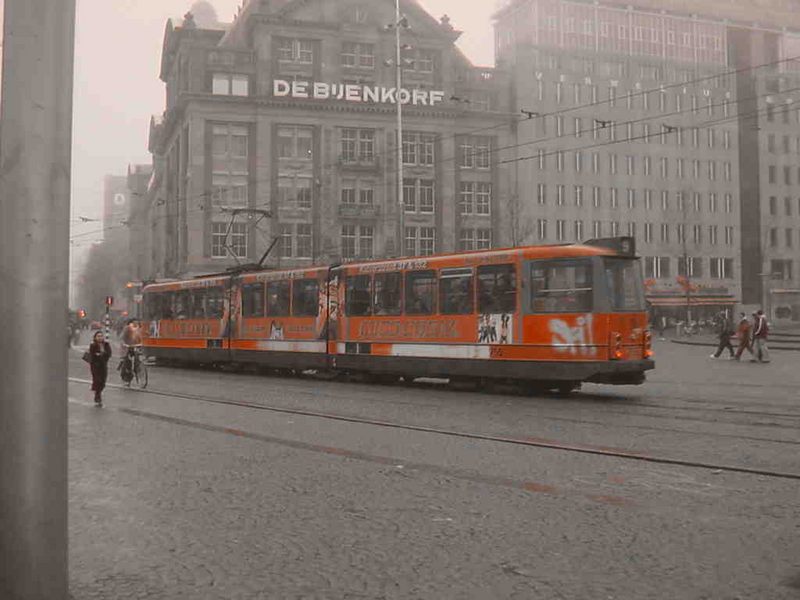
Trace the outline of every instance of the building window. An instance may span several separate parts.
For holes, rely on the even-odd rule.
[[[712,279],[729,279],[733,278],[733,259],[727,258],[710,258],[710,275]]]
[[[247,258],[248,234],[247,225],[244,223],[212,223],[211,236],[211,258],[224,258],[228,256],[232,256],[238,258]]]
[[[610,174],[615,175],[617,172],[617,158],[616,154],[611,154],[609,157],[609,164]]]
[[[249,96],[249,76],[236,74],[224,73],[214,73],[212,77],[212,94],[217,95]]]
[[[404,179],[404,206],[406,212],[434,213],[435,208],[435,188],[434,181],[426,179]]]
[[[670,239],[669,232],[669,224],[665,223],[661,223],[661,242],[664,243],[669,243]]]
[[[653,239],[653,224],[648,222],[644,224],[644,241],[647,243],[652,243]]]
[[[600,206],[601,202],[601,190],[599,186],[594,186],[592,196],[593,194],[593,205],[596,209]]]
[[[575,206],[582,207],[583,203],[583,191],[584,187],[579,185],[574,187],[575,197]]]
[[[433,73],[435,65],[435,52],[429,50],[417,49],[414,58],[414,70],[421,73]]]
[[[461,251],[484,250],[491,248],[491,230],[487,229],[461,229],[459,245]]]
[[[342,48],[341,60],[342,66],[348,67],[369,68],[374,68],[375,63],[374,48],[373,44],[350,42],[344,42]]]
[[[278,57],[280,62],[291,62],[303,64],[313,64],[314,52],[313,42],[309,40],[302,40],[286,38],[278,38]]]
[[[725,197],[725,213],[729,213],[733,212],[733,196],[730,194],[726,194]]]
[[[610,191],[610,206],[613,210],[614,209],[618,208],[618,192],[617,188],[611,188]]]
[[[718,240],[718,229],[716,225],[712,225],[708,227],[709,233],[709,245],[716,245]]]
[[[770,246],[774,248],[778,246],[778,228],[769,228],[769,242]]]
[[[537,231],[539,240],[547,240],[547,219],[537,219]]]
[[[635,158],[629,154],[626,158],[626,169],[627,175],[635,175]]]
[[[565,233],[566,225],[566,221],[562,220],[556,220],[556,237],[557,241],[564,241],[566,236]]]
[[[308,209],[312,207],[312,181],[310,177],[296,176],[279,176],[278,181],[278,197],[279,205],[286,207],[294,206],[300,208]]]
[[[565,202],[565,186],[562,184],[557,184],[557,206],[563,206]]]
[[[564,166],[564,155],[563,151],[559,150],[556,154],[557,170],[559,172],[563,172]]]
[[[712,191],[709,195],[709,212],[713,212],[712,213],[717,211],[717,194],[713,192]]]
[[[670,257],[645,257],[645,277],[649,279],[666,278],[670,277]]]
[[[734,227],[730,226],[725,226],[725,241],[726,245],[733,246],[734,244]]]
[[[435,155],[435,134],[407,132],[403,134],[403,163],[407,165],[414,165],[429,166],[434,163]]]
[[[245,207],[248,203],[248,174],[249,170],[248,151],[249,145],[248,128],[235,125],[213,125],[212,130],[212,185],[211,196],[212,204],[216,206],[237,207]]]
[[[636,200],[636,191],[633,189],[628,188],[627,193],[627,197],[628,207],[629,209],[633,209],[635,208]]]
[[[373,242],[374,230],[372,226],[348,224],[343,224],[341,231],[341,251],[343,259],[368,259],[373,257]]]
[[[369,181],[351,180],[343,180],[340,194],[341,204],[353,206],[357,204],[364,206],[374,206],[375,187],[373,182]]]
[[[702,226],[696,223],[693,227],[693,244],[702,244]]]
[[[652,194],[652,190],[646,188],[645,193],[645,209],[650,212],[653,208]]]
[[[667,211],[669,210],[669,192],[665,190],[664,189],[661,193],[661,205],[662,211],[666,212]]]
[[[462,140],[459,149],[459,166],[462,168],[490,169],[491,138],[485,137],[471,137]],[[540,149],[539,159],[540,169],[544,169],[544,154]],[[424,164],[433,164],[433,153],[431,145],[430,158],[430,162]]]
[[[312,160],[313,156],[313,129],[310,127],[300,127],[280,126],[277,131],[278,137],[278,156],[282,159]]]
[[[776,168],[773,164],[768,167],[768,180],[770,184],[775,184],[776,182]]]
[[[579,242],[583,240],[584,236],[584,226],[583,221],[577,219],[574,223],[574,232],[575,240]]]
[[[546,205],[546,184],[539,183],[537,186],[537,201],[539,205]]]
[[[375,130],[369,129],[359,129],[347,128],[341,130],[341,158],[344,163],[370,163],[375,161]]]

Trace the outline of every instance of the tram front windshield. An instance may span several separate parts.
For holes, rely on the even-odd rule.
[[[604,258],[605,287],[611,310],[615,312],[639,312],[645,310],[645,301],[640,259],[626,258]]]

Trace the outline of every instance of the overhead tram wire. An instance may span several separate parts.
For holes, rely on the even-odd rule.
[[[497,165],[509,164],[545,157],[555,156],[560,152],[572,152],[582,150],[587,150],[655,138],[662,135],[669,135],[668,133],[656,132],[629,138],[625,137],[617,140],[609,140],[595,144],[587,144],[554,150],[544,153],[498,161]],[[749,113],[737,114],[719,119],[701,122],[691,127],[702,129],[743,119],[752,118],[762,113],[766,114],[771,109],[767,107]],[[120,225],[92,232],[86,232],[74,235],[71,239],[86,235],[90,235],[129,226],[127,225]],[[522,145],[535,145],[550,140],[536,140]],[[186,211],[191,213],[205,210],[205,208],[197,208]],[[759,95],[758,97],[777,95],[773,92]],[[794,88],[780,93],[789,93],[800,88]],[[206,192],[195,197],[203,197],[211,194]],[[171,215],[162,215],[156,219],[164,219]],[[694,112],[691,108],[680,112]],[[266,202],[254,206],[268,206]],[[448,169],[447,172],[454,172],[458,169]],[[440,164],[446,161],[442,160],[434,164]],[[455,159],[451,158],[445,162],[451,162]],[[552,139],[565,139],[566,136]],[[746,99],[740,101],[752,100],[753,98]],[[384,186],[389,185],[384,182]]]
[[[609,140],[608,143],[592,144],[562,148],[547,153],[543,156],[551,156],[559,152],[574,151],[588,149],[640,140],[651,137],[656,137],[670,134],[659,132],[655,132],[647,135],[630,138],[624,137],[617,140]],[[656,116],[618,123],[614,126],[619,126],[646,121],[656,121],[660,119],[682,114],[702,111],[709,107],[704,107],[696,109],[689,107],[688,108]],[[504,150],[527,146],[534,146],[556,140],[569,139],[569,135],[547,138],[498,148],[488,151],[494,153]],[[763,97],[786,94],[796,91],[800,91],[800,87],[777,92],[768,92],[745,98],[738,98],[730,104],[736,105],[742,102],[756,100]],[[71,236],[70,240],[85,236],[103,233],[106,231],[116,230],[130,225],[116,225],[105,229],[79,233]],[[737,120],[741,116],[738,112],[730,117],[725,117],[718,122],[714,121],[709,122],[719,124]],[[187,196],[184,200],[208,198],[212,192],[207,191],[199,194]],[[457,160],[458,156],[434,161],[433,166],[438,166]],[[271,183],[275,177],[270,177],[255,183]],[[204,211],[205,207],[187,210],[191,213]],[[693,125],[690,127],[706,128],[711,125]],[[255,204],[256,208],[269,205],[269,203]],[[496,163],[499,164],[509,164],[509,159]],[[594,129],[586,129],[581,132],[590,132]],[[539,158],[538,154],[527,158]],[[165,218],[170,215],[162,215],[159,219]],[[457,169],[448,169],[448,172],[453,172]],[[770,110],[766,108],[755,112]],[[474,151],[473,156],[479,154]],[[510,159],[511,163],[517,159]],[[720,106],[720,103],[711,106]]]
[[[698,112],[708,107],[700,107],[696,109],[690,107],[683,110],[656,116],[644,118],[632,121],[618,123],[617,126],[664,118],[690,112]],[[567,138],[567,136],[555,137],[502,147],[490,150],[490,154],[505,150],[531,145],[541,144],[550,141]],[[779,92],[769,92],[746,98],[737,98],[729,103],[734,105],[763,97],[779,95],[792,92],[800,88],[793,88]],[[544,113],[535,118],[544,118],[592,106],[608,103],[609,99],[549,113]],[[792,57],[730,72],[728,74],[754,70],[789,61],[800,60],[800,57]],[[84,232],[71,236],[70,240],[85,236],[97,234],[119,229],[130,225],[119,225],[91,232]],[[189,195],[182,199],[184,201],[210,198],[213,192],[207,190],[198,194]],[[725,76],[725,72],[720,74],[678,84],[669,87],[683,87],[692,83]],[[590,145],[567,148],[556,151],[574,151],[584,149],[590,149],[610,144]],[[431,166],[436,166],[456,160],[458,156],[434,161]],[[271,176],[262,180],[255,180],[256,184],[271,184],[278,176]],[[660,87],[641,91],[634,95],[640,95],[658,92],[665,88]],[[453,138],[484,130],[487,128],[480,128],[449,136]],[[338,166],[339,160],[326,164],[321,165],[320,169],[325,170]],[[637,136],[637,138],[614,140],[611,144],[623,143],[645,138]],[[205,207],[187,209],[187,213],[204,211]],[[518,161],[518,159],[499,161],[497,164],[507,164]],[[254,208],[268,206],[272,203],[254,204]],[[657,137],[662,133],[651,133],[648,137]],[[387,153],[376,153],[374,155],[387,157]],[[161,215],[158,219],[165,218],[170,215]],[[551,156],[555,152],[550,152],[544,156]],[[589,133],[592,129],[581,130]],[[508,124],[503,124],[495,127],[503,127]],[[524,117],[521,121],[531,120]],[[446,172],[455,172],[454,168]],[[472,156],[479,154],[473,151]],[[714,105],[721,106],[725,102]],[[735,114],[733,119],[738,118]],[[388,152],[393,153],[395,149]],[[441,139],[451,139],[446,137]]]

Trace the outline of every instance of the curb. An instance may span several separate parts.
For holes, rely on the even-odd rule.
[[[715,348],[719,345],[715,343],[697,342],[677,340],[670,340],[670,342],[678,345],[695,346],[713,348]],[[780,351],[800,351],[800,347],[789,347],[775,346],[774,343],[769,345],[769,350],[771,351],[775,350]]]

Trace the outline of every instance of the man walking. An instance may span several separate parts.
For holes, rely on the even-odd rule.
[[[768,324],[767,319],[762,310],[758,310],[754,315],[755,322],[753,334],[754,344],[753,352],[755,356],[752,360],[754,362],[770,363],[770,361],[767,343],[768,335]]]
[[[752,356],[753,352],[751,345],[751,341],[752,327],[745,313],[743,311],[740,315],[740,320],[737,328],[738,348],[735,357],[736,361],[741,360],[742,355],[745,350],[749,351]]]
[[[728,349],[731,358],[735,357],[734,349],[730,341],[733,334],[733,328],[730,320],[725,312],[719,314],[718,327],[719,344],[715,353],[710,356],[715,359],[720,357],[724,349]]]

